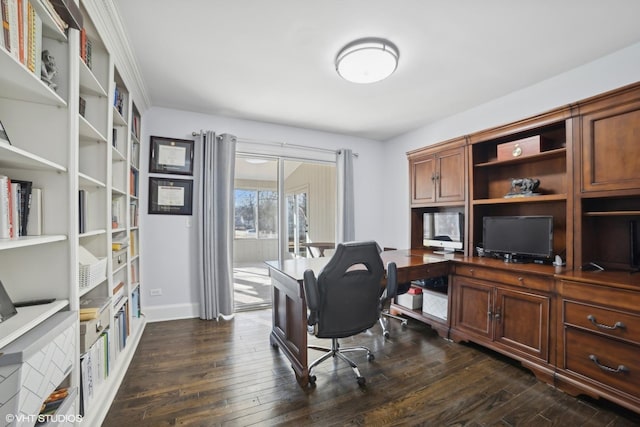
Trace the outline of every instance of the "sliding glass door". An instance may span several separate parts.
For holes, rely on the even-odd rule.
[[[331,254],[335,235],[336,213],[336,178],[335,163],[290,159],[282,157],[238,154],[236,158],[235,194],[234,271],[235,302],[237,311],[267,307],[271,305],[271,288],[265,261],[318,256]]]

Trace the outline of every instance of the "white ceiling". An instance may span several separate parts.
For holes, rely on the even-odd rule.
[[[384,140],[496,98],[576,67],[640,41],[640,1],[634,0],[307,0],[115,0],[144,80],[146,91],[152,105],[203,113],[261,121]],[[344,45],[359,37],[385,37],[398,46],[400,53],[399,69],[388,80],[369,85],[359,85],[343,81],[334,70],[334,57]]]

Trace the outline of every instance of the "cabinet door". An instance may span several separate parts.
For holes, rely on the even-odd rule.
[[[429,156],[427,157],[410,160],[411,197],[411,203],[413,204],[430,203],[435,201],[435,156]]]
[[[640,187],[640,145],[637,140],[640,133],[640,101],[586,115],[582,119],[582,191],[588,191],[634,189]]]
[[[495,331],[495,341],[499,342],[512,348],[548,362],[549,328],[549,313],[550,301],[549,297],[528,292],[506,289],[498,287],[496,293],[496,303],[494,309]]]
[[[453,327],[462,332],[492,340],[492,309],[493,303],[492,298],[494,286],[486,285],[474,280],[461,277],[455,277],[453,282],[454,288],[454,302],[455,306],[454,310]]]
[[[465,175],[464,148],[460,148],[446,151],[437,155],[437,160],[435,180],[436,184],[436,200],[440,202],[457,201],[464,201],[465,197],[464,188],[465,190]]]

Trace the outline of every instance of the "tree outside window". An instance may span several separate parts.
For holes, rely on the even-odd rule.
[[[235,238],[239,239],[254,238],[277,238],[277,233],[278,196],[276,191],[267,190],[235,189]]]

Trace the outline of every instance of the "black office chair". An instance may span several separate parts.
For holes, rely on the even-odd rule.
[[[369,362],[375,358],[373,354],[368,348],[361,346],[340,348],[338,339],[358,334],[372,327],[378,321],[384,299],[380,294],[381,283],[385,271],[376,241],[340,243],[331,259],[316,278],[312,270],[304,271],[304,289],[307,305],[310,311],[308,318],[308,332],[319,338],[330,338],[332,342],[331,348],[309,345],[309,348],[327,352],[309,365],[309,382],[315,385],[316,377],[311,371],[318,365],[331,357],[337,357],[347,363],[352,369],[360,386],[364,385],[366,381],[353,361],[344,355],[344,353],[361,350],[366,351]],[[395,294],[397,273],[395,263],[389,263],[387,271],[387,285],[388,293]]]

